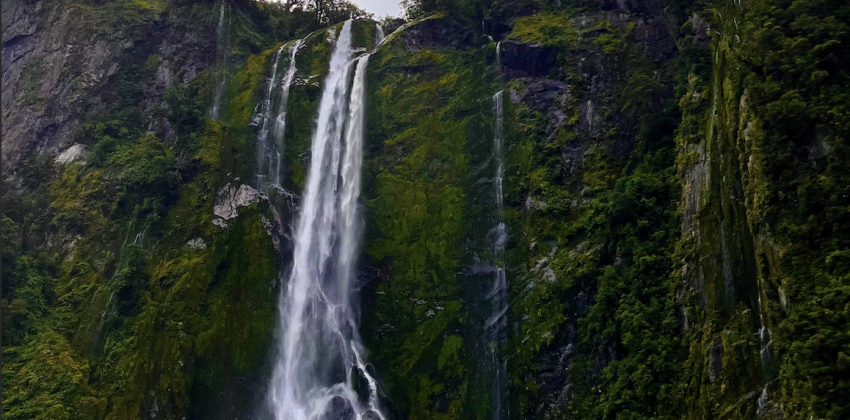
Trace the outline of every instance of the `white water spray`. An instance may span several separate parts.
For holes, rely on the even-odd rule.
[[[378,406],[378,385],[364,361],[365,352],[358,333],[358,321],[352,291],[361,227],[358,211],[365,103],[364,87],[368,56],[360,57],[357,61],[349,102],[348,83],[352,67],[351,20],[344,24],[332,53],[329,72],[325,80],[311,152],[311,162],[296,230],[292,272],[286,289],[282,290],[279,311],[281,329],[279,353],[273,373],[268,399],[276,420],[385,419]],[[356,390],[358,382],[369,393],[364,399]]]

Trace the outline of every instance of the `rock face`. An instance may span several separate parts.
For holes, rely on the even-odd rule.
[[[238,208],[247,206],[260,200],[260,196],[259,191],[250,186],[243,184],[238,184],[238,180],[220,189],[216,198],[216,203],[213,211],[215,215],[225,220],[229,220],[238,216]]]
[[[559,151],[548,164],[558,172],[552,179],[571,199],[565,204],[563,196],[546,193],[548,187],[539,189],[529,188],[521,200],[525,223],[577,225],[566,222],[595,204],[597,195],[613,186],[606,181],[600,182],[593,174],[604,173],[608,180],[624,176],[626,166],[637,145],[642,118],[661,112],[665,102],[673,98],[673,78],[669,68],[679,56],[664,10],[653,2],[601,2],[603,11],[589,11],[567,18],[558,15],[540,19],[530,16],[519,34],[509,33],[500,44],[501,75],[509,87],[511,103],[525,115],[530,111],[539,119],[526,123],[518,115],[520,127],[534,124],[522,135],[536,135],[540,144],[534,153],[547,154],[554,148]],[[622,358],[620,347],[615,341],[597,340],[598,346],[590,351],[580,339],[580,321],[596,303],[596,295],[600,286],[591,280],[560,295],[558,304],[547,304],[548,311],[564,319],[558,327],[547,327],[546,315],[531,323],[526,313],[540,310],[539,304],[513,312],[519,343],[540,343],[542,349],[527,366],[534,366],[534,371],[523,375],[517,367],[516,377],[525,377],[538,388],[533,401],[524,413],[535,418],[559,418],[583,394],[582,387],[593,386],[608,365]],[[586,237],[579,235],[567,242],[560,237],[532,228],[523,228],[530,261],[522,269],[528,280],[527,290],[552,289],[581,276],[581,261],[598,259],[604,252],[595,241],[592,227]],[[618,258],[614,258],[612,268],[625,264]],[[515,305],[520,306],[527,296],[520,294]],[[516,275],[508,280],[522,284],[523,279]],[[555,44],[558,34],[565,34],[565,41]],[[535,38],[538,29],[544,36]]]
[[[212,29],[208,24],[194,25],[180,16],[164,13],[155,9],[140,9],[138,20],[126,21],[115,20],[116,15],[126,13],[127,2],[117,2],[93,9],[70,3],[47,1],[10,0],[3,2],[2,40],[3,46],[2,68],[3,92],[2,99],[3,125],[2,132],[4,177],[12,176],[22,160],[38,154],[55,155],[69,146],[82,122],[110,109],[116,102],[115,94],[129,82],[128,74],[155,70],[157,77],[147,82],[135,98],[122,98],[136,101],[142,110],[141,117],[150,132],[173,138],[167,120],[159,109],[164,89],[178,83],[184,84],[209,65],[214,45],[206,42]],[[163,57],[153,69],[144,69],[148,54]]]

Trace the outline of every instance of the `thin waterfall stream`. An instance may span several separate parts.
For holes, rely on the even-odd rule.
[[[266,195],[271,188],[281,188],[281,178],[286,114],[289,91],[297,70],[296,55],[303,42],[300,38],[289,47],[289,66],[286,73],[280,81],[281,91],[275,114],[272,114],[273,106],[273,91],[276,84],[277,71],[284,46],[277,50],[274,55],[271,73],[264,98],[257,106],[258,115],[252,125],[258,125],[257,148],[255,181],[258,189]]]
[[[265,98],[259,105],[261,114],[261,121],[258,132],[257,145],[257,168],[255,176],[258,189],[262,192],[267,192],[270,183],[269,179],[274,177],[275,167],[276,165],[272,162],[279,161],[276,150],[268,142],[268,133],[269,135],[268,121],[271,117],[272,99],[272,92],[274,87],[277,70],[283,46],[274,53],[271,77],[269,78]]]
[[[290,88],[294,80],[297,69],[296,60],[297,53],[303,44],[303,40],[298,38],[289,49],[290,59],[290,63],[287,71],[281,83],[281,95],[278,106],[277,115],[273,131],[274,146],[275,150],[273,155],[274,161],[274,165],[273,186],[281,187],[281,174],[282,170],[281,165],[284,146],[285,125]]]
[[[362,228],[358,205],[360,192],[365,102],[365,85],[368,55],[355,58],[351,32],[352,20],[344,22],[331,54],[329,71],[325,79],[311,149],[311,160],[295,229],[293,265],[286,287],[282,288],[279,306],[278,350],[268,397],[271,410],[276,420],[357,419],[384,419],[379,404],[377,382],[365,360],[365,351],[358,330],[359,316],[354,281]],[[365,389],[369,396],[360,396],[357,389]],[[284,83],[295,73],[287,73]],[[298,43],[290,53],[294,56]],[[349,83],[353,67],[353,82]]]
[[[219,19],[217,27],[217,38],[216,40],[217,58],[221,80],[216,86],[213,105],[210,111],[210,118],[214,120],[218,120],[220,116],[221,101],[226,87],[226,72],[228,53],[227,49],[229,45],[227,27],[225,20],[225,13],[227,4],[222,0],[219,7]]]
[[[506,373],[506,367],[500,358],[500,349],[505,340],[506,328],[507,323],[506,314],[508,308],[507,293],[507,282],[505,268],[505,247],[508,235],[504,219],[503,181],[505,172],[503,91],[499,91],[493,97],[493,109],[495,118],[494,129],[493,157],[495,161],[495,174],[493,180],[495,209],[498,222],[490,231],[491,244],[493,255],[496,260],[496,266],[493,272],[492,287],[486,298],[490,301],[491,313],[485,325],[485,334],[489,344],[486,349],[489,360],[492,382],[492,397],[491,410],[493,419],[497,420],[507,417],[505,402],[507,389],[505,381]]]

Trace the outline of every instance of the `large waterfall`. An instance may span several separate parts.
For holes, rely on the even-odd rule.
[[[280,323],[279,348],[269,393],[269,401],[276,420],[356,419],[384,419],[379,409],[377,384],[364,361],[365,352],[358,333],[358,313],[352,288],[361,227],[358,206],[360,187],[365,99],[364,88],[368,54],[354,61],[351,31],[352,21],[347,21],[339,33],[331,56],[329,72],[325,79],[311,151],[311,161],[295,228],[293,266],[287,286],[282,292],[279,309]],[[353,67],[354,76],[349,99],[349,79]]]

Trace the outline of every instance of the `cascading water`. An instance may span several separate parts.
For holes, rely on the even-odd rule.
[[[382,43],[385,38],[385,35],[383,29],[380,25],[376,23],[376,29],[377,35],[376,39],[375,48],[377,51],[378,46]]]
[[[494,187],[494,198],[498,223],[490,232],[492,251],[497,263],[496,268],[493,272],[492,288],[487,297],[491,305],[491,314],[485,325],[485,333],[490,345],[486,349],[488,354],[492,379],[492,418],[496,420],[506,417],[506,409],[503,405],[506,395],[505,379],[506,367],[500,360],[499,351],[506,335],[507,289],[507,284],[504,261],[505,257],[505,247],[508,235],[504,220],[503,182],[505,169],[503,115],[503,91],[499,91],[493,97],[493,108],[495,117],[493,154],[496,168],[493,181]]]
[[[770,330],[766,327],[763,314],[764,310],[761,297],[760,295],[758,299],[759,311],[759,341],[761,345],[760,352],[761,365],[763,374],[763,380],[764,384],[760,395],[757,401],[758,412],[761,412],[767,408],[769,403],[768,396],[768,389],[771,379],[771,367],[772,369],[771,351],[773,344]]]
[[[297,69],[296,62],[296,54],[303,44],[303,40],[299,39],[289,48],[290,58],[290,63],[287,71],[281,83],[281,95],[278,106],[277,115],[273,131],[274,147],[275,149],[272,155],[274,160],[274,168],[273,185],[280,186],[281,166],[284,144],[285,125],[287,108],[288,101],[291,84],[293,83]]]
[[[268,88],[264,100],[260,103],[261,121],[259,125],[257,144],[257,154],[256,184],[259,190],[267,193],[269,185],[275,178],[276,167],[275,162],[279,162],[279,158],[276,151],[268,142],[268,137],[269,131],[268,122],[271,117],[272,99],[272,92],[275,84],[277,69],[281,53],[284,47],[283,46],[275,52],[273,62],[271,76],[268,81]]]
[[[288,69],[281,81],[281,94],[279,99],[276,113],[272,115],[273,103],[273,91],[276,84],[277,70],[284,46],[276,51],[273,60],[272,70],[264,100],[258,104],[259,120],[252,123],[259,126],[257,139],[256,178],[257,188],[262,192],[267,194],[270,188],[281,188],[280,182],[286,114],[289,91],[297,69],[295,60],[296,54],[303,40],[297,40],[289,49],[290,60]],[[269,124],[271,120],[275,120],[273,124]],[[271,136],[272,141],[268,141]]]
[[[221,102],[226,85],[226,67],[228,42],[227,37],[227,28],[225,22],[225,15],[226,3],[222,0],[220,7],[220,14],[217,29],[217,58],[220,68],[219,70],[221,79],[216,87],[213,106],[210,111],[210,117],[214,120],[219,119],[220,108]]]
[[[361,419],[383,419],[378,403],[378,386],[364,361],[364,350],[358,332],[358,321],[352,289],[361,226],[358,211],[365,103],[364,85],[368,54],[357,59],[350,100],[347,95],[352,62],[351,20],[342,26],[331,56],[329,72],[325,79],[311,151],[311,162],[296,230],[292,272],[287,287],[282,292],[279,309],[280,323],[279,352],[274,369],[269,394],[269,401],[276,420]],[[358,387],[369,394],[363,398],[357,393]]]

